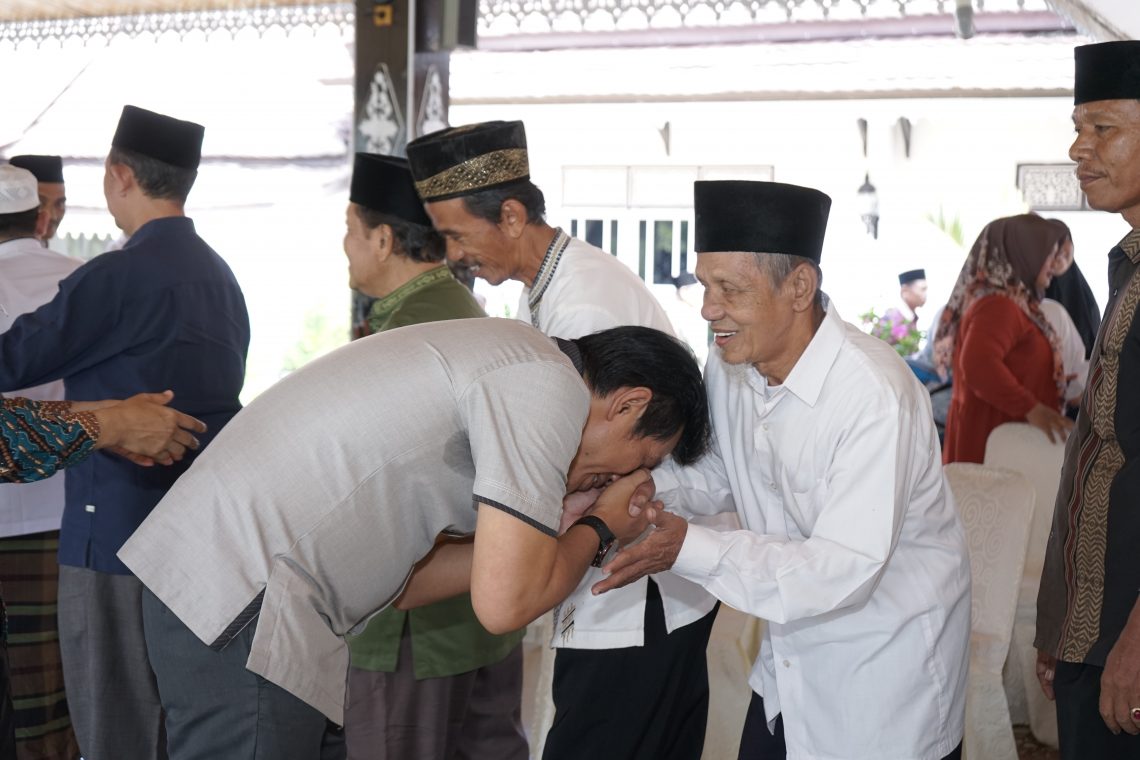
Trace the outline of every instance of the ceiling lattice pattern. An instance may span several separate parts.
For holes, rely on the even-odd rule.
[[[493,36],[520,33],[595,31],[618,31],[703,26],[731,26],[795,22],[888,19],[954,13],[956,0],[480,0],[480,34]],[[1037,12],[1051,10],[1046,0],[973,0],[977,12]]]
[[[54,18],[42,16],[18,18],[7,5],[0,4],[0,43],[18,44],[27,41],[38,42],[78,38],[83,40],[110,39],[117,36],[136,37],[146,35],[157,37],[171,33],[183,36],[194,33],[237,32],[249,29],[262,33],[277,28],[287,31],[301,27],[316,29],[332,25],[344,31],[350,29],[355,21],[352,3],[286,2],[273,5],[262,0],[258,3],[232,0],[223,9],[217,0],[200,0],[196,5],[186,0],[176,3],[169,0],[134,0],[130,2],[83,2],[84,14]],[[61,13],[77,3],[46,3]],[[15,0],[17,6],[38,6],[38,0]],[[172,11],[161,6],[177,6]],[[101,9],[107,13],[93,13]]]

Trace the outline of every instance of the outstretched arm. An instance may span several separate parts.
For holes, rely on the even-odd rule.
[[[4,399],[0,415],[0,480],[11,482],[27,482],[48,478],[60,469],[81,463],[94,449],[109,448],[142,465],[169,464],[181,459],[187,450],[197,448],[198,442],[192,433],[205,431],[205,425],[194,418],[166,407],[174,394],[168,391],[161,394],[139,394],[125,401],[75,402],[39,402],[26,399]]]

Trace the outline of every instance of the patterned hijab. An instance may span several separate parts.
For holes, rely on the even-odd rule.
[[[972,247],[941,317],[934,349],[935,367],[945,377],[957,349],[957,338],[962,317],[976,301],[991,295],[1002,295],[1014,301],[1047,338],[1053,350],[1054,379],[1057,384],[1059,400],[1063,399],[1065,381],[1059,339],[1040,307],[1042,294],[1037,291],[1036,280],[1047,259],[1070,235],[1068,228],[1058,220],[1047,220],[1035,214],[1024,214],[993,220],[983,229]]]

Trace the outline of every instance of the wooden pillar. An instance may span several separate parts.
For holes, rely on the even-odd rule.
[[[354,120],[354,147],[356,151],[404,156],[408,140],[447,127],[450,50],[458,45],[474,45],[475,0],[356,0]],[[352,338],[369,334],[366,319],[372,299],[354,292],[352,310]]]

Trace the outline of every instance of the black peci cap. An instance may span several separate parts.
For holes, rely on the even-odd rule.
[[[727,252],[777,253],[795,255],[819,262],[831,204],[829,196],[815,189],[775,182],[727,180],[723,181],[698,181],[694,183],[695,231],[695,249],[698,253]]]
[[[32,173],[40,183],[63,183],[62,157],[58,156],[46,155],[19,155],[9,158],[11,165],[26,169]]]
[[[180,120],[130,105],[125,105],[111,144],[115,147],[131,151],[177,167],[194,170],[199,166],[205,127],[192,122]]]
[[[355,156],[350,189],[350,201],[372,210],[393,216],[407,222],[431,228],[432,224],[423,207],[423,203],[418,195],[406,160],[390,156],[358,152]]]
[[[1074,105],[1094,101],[1128,99],[1140,99],[1140,41],[1129,40],[1108,42],[1075,47],[1075,66]]]
[[[529,165],[524,124],[520,121],[492,121],[445,129],[419,138],[407,144],[407,155],[420,197],[426,202],[440,201],[471,194],[519,180],[529,179]]]

